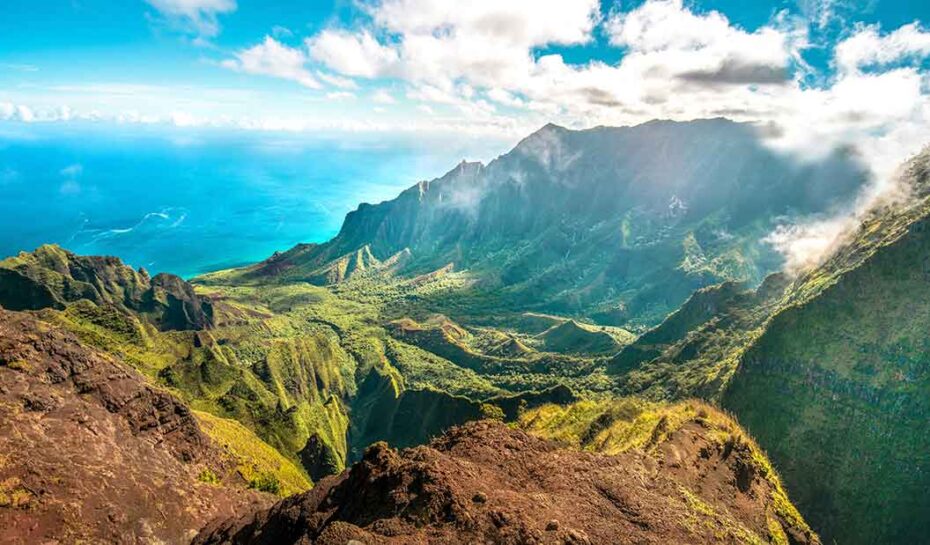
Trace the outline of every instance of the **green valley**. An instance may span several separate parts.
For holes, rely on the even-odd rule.
[[[222,462],[197,472],[199,482],[310,505],[339,486],[355,486],[345,469],[398,471],[389,452],[371,444],[436,449],[444,463],[459,464],[442,434],[474,420],[502,421],[510,426],[460,428],[492,441],[549,441],[531,446],[543,453],[554,447],[600,456],[629,456],[666,487],[666,497],[650,499],[678,514],[680,524],[666,534],[702,536],[711,529],[729,543],[819,543],[885,543],[916,542],[926,531],[924,470],[930,439],[925,431],[927,330],[925,225],[930,207],[930,153],[912,159],[903,175],[911,192],[906,202],[877,208],[828,261],[796,277],[780,272],[780,256],[761,240],[779,223],[831,212],[854,197],[864,177],[855,160],[840,153],[801,168],[763,146],[754,128],[718,119],[685,123],[656,122],[631,128],[571,131],[550,124],[489,165],[463,163],[444,177],[415,185],[390,202],[360,206],[327,244],[302,244],[253,265],[208,273],[189,280],[134,269],[115,258],[79,256],[53,244],[0,261],[0,307],[63,336],[141,377],[150,388],[176,399]],[[7,359],[0,366],[11,373],[30,368],[30,361]],[[730,504],[733,485],[750,499]],[[325,491],[306,492],[323,481]]]

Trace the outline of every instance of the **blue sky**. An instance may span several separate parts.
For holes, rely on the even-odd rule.
[[[855,140],[891,125],[912,127],[924,122],[930,37],[922,21],[930,21],[930,3],[916,0],[783,0],[769,3],[734,0],[477,0],[465,3],[448,0],[331,0],[302,2],[263,0],[7,0],[0,5],[0,118],[10,123],[140,123],[172,127],[211,126],[320,133],[369,132],[392,134],[446,133],[512,140],[549,121],[575,127],[640,123],[652,118],[685,119],[720,116],[775,126],[787,146],[806,147],[797,134],[816,120],[821,128],[811,141]],[[895,107],[876,105],[872,92],[895,102]]]

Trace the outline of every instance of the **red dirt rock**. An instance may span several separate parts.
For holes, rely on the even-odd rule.
[[[742,543],[750,533],[764,543],[770,540],[769,521],[775,510],[761,498],[770,498],[770,483],[754,474],[739,476],[746,452],[724,452],[693,423],[681,429],[654,455],[636,450],[616,457],[567,449],[496,422],[484,421],[455,428],[430,445],[397,452],[382,443],[369,447],[362,461],[342,475],[325,479],[311,491],[281,501],[270,509],[207,526],[194,541],[194,545],[499,544],[665,544]],[[787,535],[793,545],[819,543],[815,535]]]
[[[76,338],[26,313],[0,310],[0,544],[186,544],[198,529],[215,516],[225,517],[269,505],[269,496],[233,486],[206,484],[197,478],[207,468],[230,483],[236,479],[232,466],[202,433],[189,409],[174,397],[148,385],[143,377],[120,361],[81,346]]]

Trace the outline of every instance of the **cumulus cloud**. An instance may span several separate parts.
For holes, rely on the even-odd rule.
[[[203,38],[211,38],[216,36],[221,29],[216,16],[233,12],[238,8],[235,0],[145,0],[148,4],[160,12],[165,19],[182,30],[196,34]]]
[[[235,59],[224,60],[222,65],[234,70],[246,73],[270,76],[294,81],[306,87],[313,89],[318,89],[322,87],[320,83],[306,67],[308,60],[303,50],[289,47],[279,42],[270,36],[266,36],[262,43],[235,53]],[[332,77],[332,81],[349,82],[345,78]]]
[[[733,59],[725,59],[718,65],[712,68],[701,70],[695,70],[682,73],[678,77],[687,81],[710,84],[737,85],[755,84],[760,85],[782,85],[789,81],[788,71],[785,66],[758,64],[746,64],[741,61]]]
[[[507,81],[514,83],[528,75],[534,64],[531,52],[533,48],[553,44],[582,44],[590,40],[592,32],[600,17],[597,0],[515,0],[507,2],[480,0],[464,3],[451,0],[387,0],[367,7],[373,27],[354,30],[336,28],[324,30],[307,41],[312,56],[318,61],[341,73],[363,77],[395,77],[448,89],[458,80],[481,85]],[[389,36],[393,38],[380,40],[376,36]]]
[[[393,78],[408,82],[422,101],[455,106],[460,112],[493,111],[493,104],[528,110],[542,115],[570,118],[577,124],[629,121],[637,114],[646,117],[684,85],[693,89],[722,86],[743,87],[750,85],[777,86],[791,83],[790,68],[807,40],[805,30],[784,18],[751,33],[734,26],[721,13],[694,14],[678,0],[651,0],[636,9],[603,18],[597,0],[495,1],[460,2],[415,0],[386,0],[365,5],[371,24],[356,28],[328,28],[306,40],[311,57],[331,70],[359,78]],[[570,65],[558,54],[538,55],[539,49],[554,45],[585,46],[600,26],[613,45],[628,50],[619,64],[611,65],[595,60],[583,65]],[[718,109],[726,108],[734,97],[720,97]],[[667,111],[662,117],[680,117],[683,112]]]
[[[379,43],[369,32],[363,31],[357,34],[339,30],[325,30],[317,35],[307,40],[307,46],[314,59],[336,71],[351,76],[372,78],[391,74],[398,60],[396,51]]]
[[[886,35],[881,35],[879,27],[875,25],[860,27],[855,34],[839,43],[836,48],[836,60],[839,67],[846,72],[857,72],[863,67],[879,65],[887,65],[909,59],[919,59],[930,55],[930,33],[923,30],[917,22],[905,25]]]

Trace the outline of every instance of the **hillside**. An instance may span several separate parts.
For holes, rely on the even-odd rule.
[[[109,304],[124,310],[137,312],[162,330],[204,329],[212,325],[212,305],[197,296],[191,286],[176,276],[162,273],[151,278],[144,269],[134,270],[113,257],[78,256],[57,246],[45,245],[30,253],[24,253],[0,261],[0,305],[9,310],[25,310],[47,308],[63,308],[69,303],[84,299],[99,304]]]
[[[930,217],[930,152],[924,152],[905,165],[902,178],[910,192],[905,201],[876,209],[842,247],[821,266],[791,281],[775,275],[755,291],[728,284],[700,291],[659,326],[639,338],[613,359],[609,367],[623,393],[635,393],[659,400],[699,395],[720,401],[765,446],[805,514],[826,540],[854,544],[921,542],[928,529],[922,513],[928,509],[923,492],[929,484],[923,473],[930,439],[925,431],[927,376],[923,363],[929,350],[925,333],[930,323],[924,262],[930,245],[926,234]]]
[[[765,445],[796,492],[799,505],[826,535],[842,543],[894,543],[921,542],[930,531],[926,517],[930,504],[925,492],[930,484],[926,471],[930,441],[925,424],[930,411],[930,375],[925,364],[930,348],[926,333],[930,327],[930,283],[925,270],[930,248],[930,202],[928,196],[930,155],[924,154],[909,165],[908,174],[916,187],[908,210],[883,210],[864,224],[855,239],[819,270],[801,279],[788,305],[774,317],[741,359],[743,363],[722,400]]]
[[[214,516],[236,516],[247,504],[259,509],[268,499],[249,488],[287,495],[307,489],[308,475],[324,481],[316,487],[323,492],[348,477],[326,478],[360,457],[366,445],[384,438],[401,447],[426,443],[453,425],[488,417],[516,420],[577,401],[576,394],[564,386],[538,391],[498,381],[497,376],[519,378],[533,367],[556,383],[559,376],[543,369],[597,362],[530,349],[506,357],[488,354],[511,334],[487,329],[467,329],[442,316],[402,323],[408,331],[442,331],[442,338],[459,343],[474,358],[477,372],[402,340],[390,323],[377,320],[378,308],[312,286],[218,287],[201,288],[199,296],[215,310],[211,329],[161,332],[140,313],[102,297],[97,303],[84,299],[31,312],[5,312],[0,384],[14,400],[4,437],[21,437],[13,448],[37,452],[36,457],[3,465],[7,503],[0,510],[11,536],[120,539],[112,536],[150,536],[174,544]],[[681,542],[707,542],[722,530],[732,543],[783,543],[788,534],[798,543],[817,543],[806,526],[777,513],[787,502],[765,477],[750,487],[746,502],[728,503],[731,494],[702,489],[703,475],[687,481],[649,471],[661,491],[648,494],[613,483],[631,501],[646,510],[639,514],[627,512],[603,529],[592,521],[545,534],[572,539],[586,534],[610,536],[633,527],[645,538],[662,540],[673,535]],[[572,463],[603,475],[573,493],[566,483],[553,491],[550,517],[571,521],[581,494],[588,494],[599,509],[613,509],[615,489],[603,489],[615,469],[635,461],[644,470],[654,466],[655,452],[614,459],[613,453],[597,462],[584,457]],[[93,387],[82,362],[72,378],[84,394],[46,392],[36,379],[46,367],[74,360],[114,369],[93,374],[123,383],[99,386],[104,406],[93,408]],[[549,445],[521,436],[529,450],[517,460],[534,460],[541,468],[567,461]],[[714,426],[703,440],[720,454],[723,466],[710,477],[712,484],[743,463],[726,451],[721,434]],[[156,515],[142,498],[153,496],[185,510],[162,523],[151,522]],[[512,432],[494,425],[469,444],[493,449]],[[502,536],[549,524],[549,520],[520,518],[496,534]],[[76,499],[96,509],[93,515],[56,515],[61,504]],[[666,431],[689,437],[702,426],[691,413]],[[181,420],[154,415],[155,428],[133,422],[150,407],[163,407]],[[26,440],[36,428],[25,416],[45,411],[45,434]],[[113,482],[102,481],[98,467],[115,454],[121,462],[109,467]],[[44,357],[28,348],[35,335],[50,337]],[[57,414],[74,404],[86,405],[77,421]],[[496,483],[505,477],[488,465],[477,478]],[[464,539],[477,529],[446,528],[448,539]],[[488,523],[480,532],[498,532],[492,515],[473,514]],[[176,477],[154,489],[153,475],[161,471]],[[78,442],[92,441],[98,447],[77,457]],[[126,414],[131,428],[121,432],[125,424],[107,411]],[[121,393],[130,385],[157,397],[127,393]],[[109,396],[132,400],[125,410]],[[729,423],[725,432],[743,436]],[[141,443],[132,433],[146,434]],[[150,434],[164,434],[152,443]]]
[[[340,282],[364,270],[417,276],[451,265],[457,271],[467,271],[474,287],[433,302],[434,310],[455,317],[462,306],[479,315],[531,310],[576,316],[605,325],[653,325],[678,306],[696,289],[726,280],[757,282],[779,266],[778,257],[760,240],[780,220],[826,211],[852,197],[865,178],[853,160],[840,154],[806,166],[767,150],[755,128],[718,119],[680,123],[656,121],[634,127],[573,131],[550,124],[521,141],[513,150],[486,165],[464,162],[441,178],[416,184],[393,200],[374,205],[364,204],[347,216],[339,234],[328,243],[298,246],[225,279],[239,284],[300,281],[323,285]]]
[[[237,464],[253,462],[251,458],[238,459],[227,454],[203,432],[190,410],[174,397],[149,385],[138,373],[110,355],[83,347],[75,337],[31,315],[0,310],[0,542],[12,544],[59,543],[181,543],[214,516],[228,516],[271,503],[271,495],[248,489],[250,484],[236,469]]]

